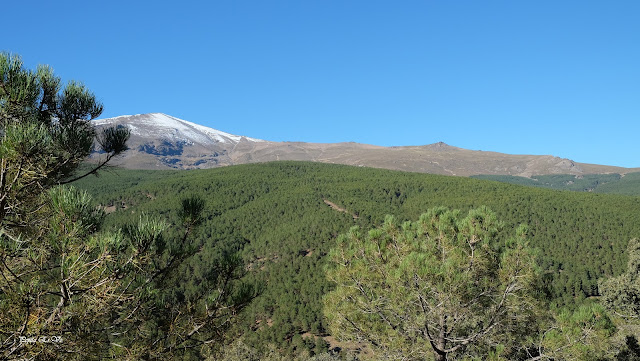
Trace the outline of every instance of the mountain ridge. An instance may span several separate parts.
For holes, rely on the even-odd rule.
[[[488,151],[470,150],[449,145],[443,142],[414,146],[396,146],[388,147],[351,142],[335,143],[277,142],[232,134],[160,113],[148,113],[99,119],[94,122],[97,128],[109,126],[127,126],[131,131],[128,151],[113,164],[132,169],[185,169],[208,168],[239,164],[285,160],[311,161],[426,173],[461,176],[468,176],[484,174],[529,177],[542,174],[569,174],[576,175],[589,174],[638,172],[640,168],[628,168],[575,162],[569,159],[546,155],[517,155]]]

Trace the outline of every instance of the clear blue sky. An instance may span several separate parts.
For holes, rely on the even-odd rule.
[[[152,112],[161,112],[231,133],[275,141],[336,142],[349,141],[381,145],[421,145],[441,141],[463,148],[519,154],[551,154],[580,162],[640,167],[640,1],[515,1],[417,1],[335,0],[103,1],[46,1],[4,1],[0,49],[21,55],[27,67],[49,63],[64,80],[81,80],[106,104],[103,117]]]

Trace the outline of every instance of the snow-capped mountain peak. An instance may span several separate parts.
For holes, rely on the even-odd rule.
[[[242,138],[255,142],[263,142],[262,140],[235,135],[200,125],[168,115],[161,113],[151,113],[147,114],[128,115],[96,120],[94,123],[97,127],[108,125],[126,125],[131,131],[132,135],[143,137],[163,138],[172,141],[183,141],[189,144],[194,143],[204,145],[216,143],[224,143],[235,144],[241,141]]]

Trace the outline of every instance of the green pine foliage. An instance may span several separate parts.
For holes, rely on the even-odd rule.
[[[202,240],[192,237],[204,220],[206,202],[193,194],[176,199],[170,206],[174,209],[166,218],[157,212],[136,214],[108,230],[103,229],[104,215],[116,205],[97,207],[88,192],[64,185],[83,179],[106,168],[109,161],[127,149],[128,129],[123,127],[108,128],[98,132],[90,122],[102,112],[102,105],[83,84],[72,81],[63,87],[49,66],[39,66],[35,72],[25,68],[18,56],[0,52],[0,359],[67,360],[84,360],[112,358],[123,360],[201,359],[219,350],[227,330],[234,324],[238,314],[257,294],[254,284],[240,281],[246,271],[237,247],[222,243],[204,248]],[[91,165],[77,169],[94,149],[100,154]],[[113,197],[124,184],[103,184]],[[125,178],[129,185],[137,181],[135,177]]]
[[[618,275],[625,271],[627,260],[625,253],[627,241],[640,235],[640,198],[618,195],[555,191],[473,179],[304,162],[275,162],[213,169],[175,172],[122,170],[78,182],[77,186],[87,189],[108,211],[104,226],[116,228],[142,213],[157,214],[169,219],[177,219],[176,204],[179,199],[196,194],[202,197],[207,203],[198,240],[202,245],[202,251],[188,262],[194,273],[206,268],[212,258],[238,251],[246,265],[245,282],[262,285],[262,292],[245,310],[238,334],[245,334],[245,343],[258,348],[273,344],[293,350],[293,336],[307,332],[320,336],[327,335],[327,325],[322,316],[322,297],[334,287],[324,276],[327,252],[335,246],[337,237],[356,225],[365,228],[380,225],[388,214],[394,214],[399,222],[416,219],[428,209],[438,206],[460,209],[463,213],[486,204],[505,224],[497,239],[506,239],[519,224],[528,224],[530,245],[539,253],[538,261],[544,286],[539,297],[549,299],[552,304],[571,307],[592,296],[598,296],[598,279]],[[311,353],[316,345],[306,345]]]
[[[626,318],[640,320],[640,241],[637,239],[631,239],[629,243],[627,251],[628,259],[628,263],[626,272],[619,276],[610,278],[600,283],[600,291],[602,294],[602,300],[603,305],[611,310],[617,315]]]
[[[610,353],[612,347],[610,338],[616,329],[613,323],[602,306],[596,303],[586,303],[573,310],[565,309],[555,316],[555,323],[542,334],[537,350],[541,359],[548,360],[606,360]]]
[[[528,246],[526,226],[521,225],[507,241],[498,241],[497,236],[502,224],[486,206],[471,210],[466,214],[440,206],[429,210],[416,221],[407,221],[401,224],[389,215],[382,226],[366,232],[355,226],[346,234],[339,237],[336,245],[329,254],[330,265],[327,269],[327,277],[336,284],[336,289],[324,297],[324,311],[333,336],[353,342],[365,342],[373,349],[374,359],[397,360],[424,360],[431,356],[436,360],[476,357],[498,352],[510,358],[520,351],[528,335],[537,333],[537,326],[542,304],[538,298],[539,274],[535,264],[535,254]]]

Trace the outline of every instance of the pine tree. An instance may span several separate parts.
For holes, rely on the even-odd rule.
[[[114,157],[125,151],[129,133],[126,128],[109,128],[98,133],[89,122],[101,114],[103,107],[82,84],[73,81],[61,89],[60,80],[48,66],[39,66],[36,73],[24,68],[19,57],[0,53],[0,358],[71,359],[81,360],[114,357],[121,359],[172,359],[199,352],[220,340],[236,315],[255,295],[255,288],[239,282],[243,268],[239,258],[234,253],[224,253],[207,272],[207,284],[195,290],[185,288],[183,277],[188,259],[198,252],[201,244],[195,243],[193,234],[202,221],[205,203],[195,196],[184,199],[180,207],[177,236],[168,236],[169,222],[145,214],[121,230],[108,232],[101,230],[104,213],[86,193],[64,185],[99,171]],[[86,172],[77,174],[80,165],[94,149],[94,144],[99,145],[104,156]]]
[[[624,318],[637,320],[640,319],[640,240],[634,238],[630,240],[627,248],[628,260],[627,271],[618,277],[613,277],[600,283],[599,288],[602,296],[601,299],[602,304],[616,314]]]
[[[435,208],[422,215],[418,221],[400,224],[392,217],[387,217],[383,226],[363,234],[357,227],[339,238],[337,247],[330,252],[331,265],[328,271],[328,278],[336,283],[337,288],[324,298],[325,314],[329,321],[331,334],[343,340],[365,342],[377,358],[410,360],[427,359],[443,360],[464,356],[476,357],[495,352],[508,355],[516,352],[527,335],[536,332],[535,315],[539,305],[534,296],[538,285],[538,277],[532,252],[527,246],[525,226],[520,227],[515,237],[500,243],[495,237],[502,226],[491,211],[484,207],[472,210],[464,218],[459,211],[452,211],[445,208]]]
[[[107,164],[109,160],[125,151],[130,132],[125,128],[107,128],[98,134],[90,122],[102,113],[103,106],[82,83],[72,81],[62,89],[60,80],[49,66],[39,66],[35,72],[25,69],[19,57],[5,53],[0,54],[0,221],[6,232],[23,228],[29,223],[34,224],[33,216],[42,205],[41,194],[56,185],[68,183],[76,179],[96,172]],[[94,143],[98,143],[106,156],[83,175],[73,177],[79,165],[94,149]]]

